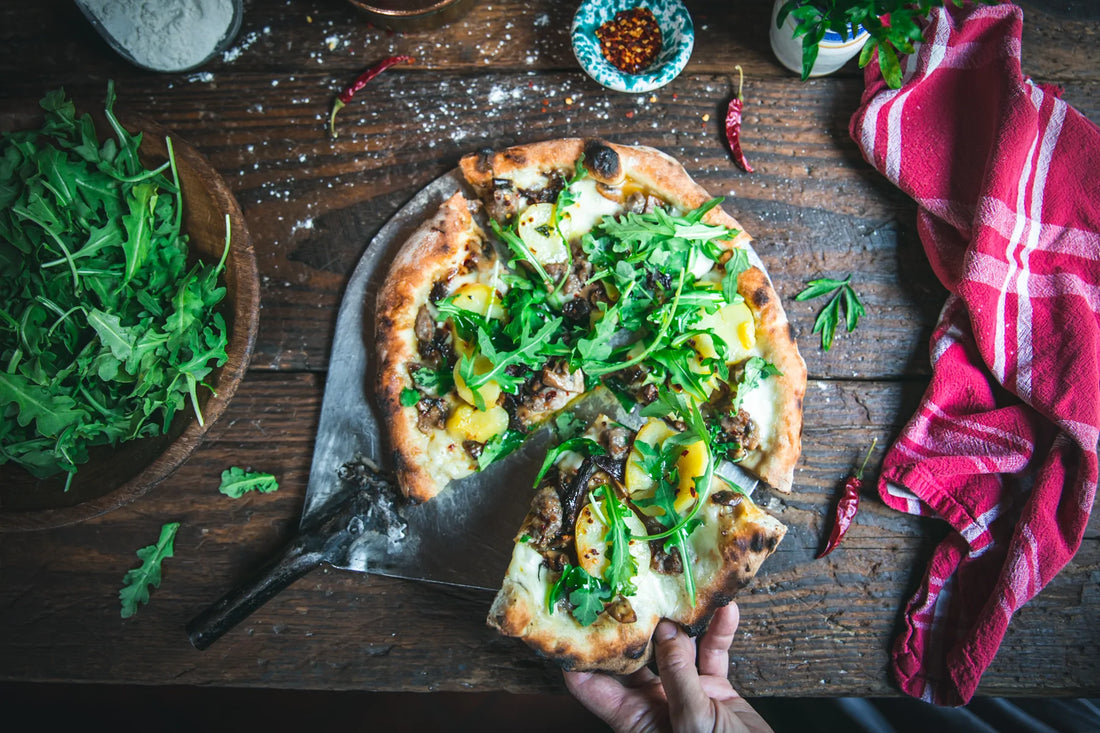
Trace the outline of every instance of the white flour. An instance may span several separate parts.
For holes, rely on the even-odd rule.
[[[233,0],[82,0],[86,7],[138,64],[160,71],[177,71],[195,66],[211,55],[230,29],[234,13]]]

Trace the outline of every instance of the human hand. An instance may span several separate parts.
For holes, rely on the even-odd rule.
[[[626,677],[616,677],[600,673],[565,672],[565,683],[572,694],[587,708],[607,723],[618,733],[650,731],[719,731],[733,733],[771,733],[772,729],[733,688],[728,679],[729,649],[739,622],[739,612],[736,604],[731,603],[714,614],[709,627],[696,644],[677,624],[663,619],[658,625],[654,636],[659,677],[646,667]]]

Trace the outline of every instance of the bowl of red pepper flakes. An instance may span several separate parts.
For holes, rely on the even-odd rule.
[[[694,26],[690,15],[681,0],[584,0],[575,14],[571,30],[572,47],[582,69],[598,83],[613,90],[634,93],[648,92],[668,84],[683,70],[692,53],[694,42]]]

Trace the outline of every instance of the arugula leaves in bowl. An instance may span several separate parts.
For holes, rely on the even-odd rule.
[[[0,415],[0,530],[55,526],[97,515],[136,498],[169,474],[192,452],[211,423],[219,416],[243,375],[254,339],[258,294],[254,256],[241,212],[223,180],[196,151],[147,120],[134,120],[130,133],[114,114],[114,91],[110,85],[99,131],[91,115],[80,116],[61,90],[47,94],[41,103],[45,116],[40,129],[8,133],[0,140]]]

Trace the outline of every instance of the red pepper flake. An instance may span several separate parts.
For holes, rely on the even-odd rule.
[[[635,116],[633,111],[628,111],[624,114],[626,118],[631,119]]]
[[[653,13],[647,8],[638,7],[618,12],[613,19],[602,24],[595,32],[600,42],[602,54],[614,67],[631,74],[637,74],[652,64],[659,56],[662,46],[661,30]]]
[[[834,515],[834,523],[829,537],[825,547],[816,557],[820,559],[834,550],[839,544],[852,522],[858,510],[863,472],[868,460],[877,443],[877,437],[873,442],[859,470],[845,481],[842,495],[837,504]]]
[[[741,66],[737,64],[736,68],[740,75],[738,90],[736,96],[730,100],[725,123],[726,137],[735,161],[745,172],[752,173],[753,169],[747,160],[742,150],[740,137],[743,103],[742,91],[743,81],[743,72]]]
[[[404,55],[386,57],[376,65],[371,67],[357,77],[354,82],[338,95],[334,101],[330,117],[330,136],[335,139],[337,135],[335,128],[335,117],[338,111],[351,101],[354,95],[373,79],[387,69],[401,63],[414,63],[414,58]]]

